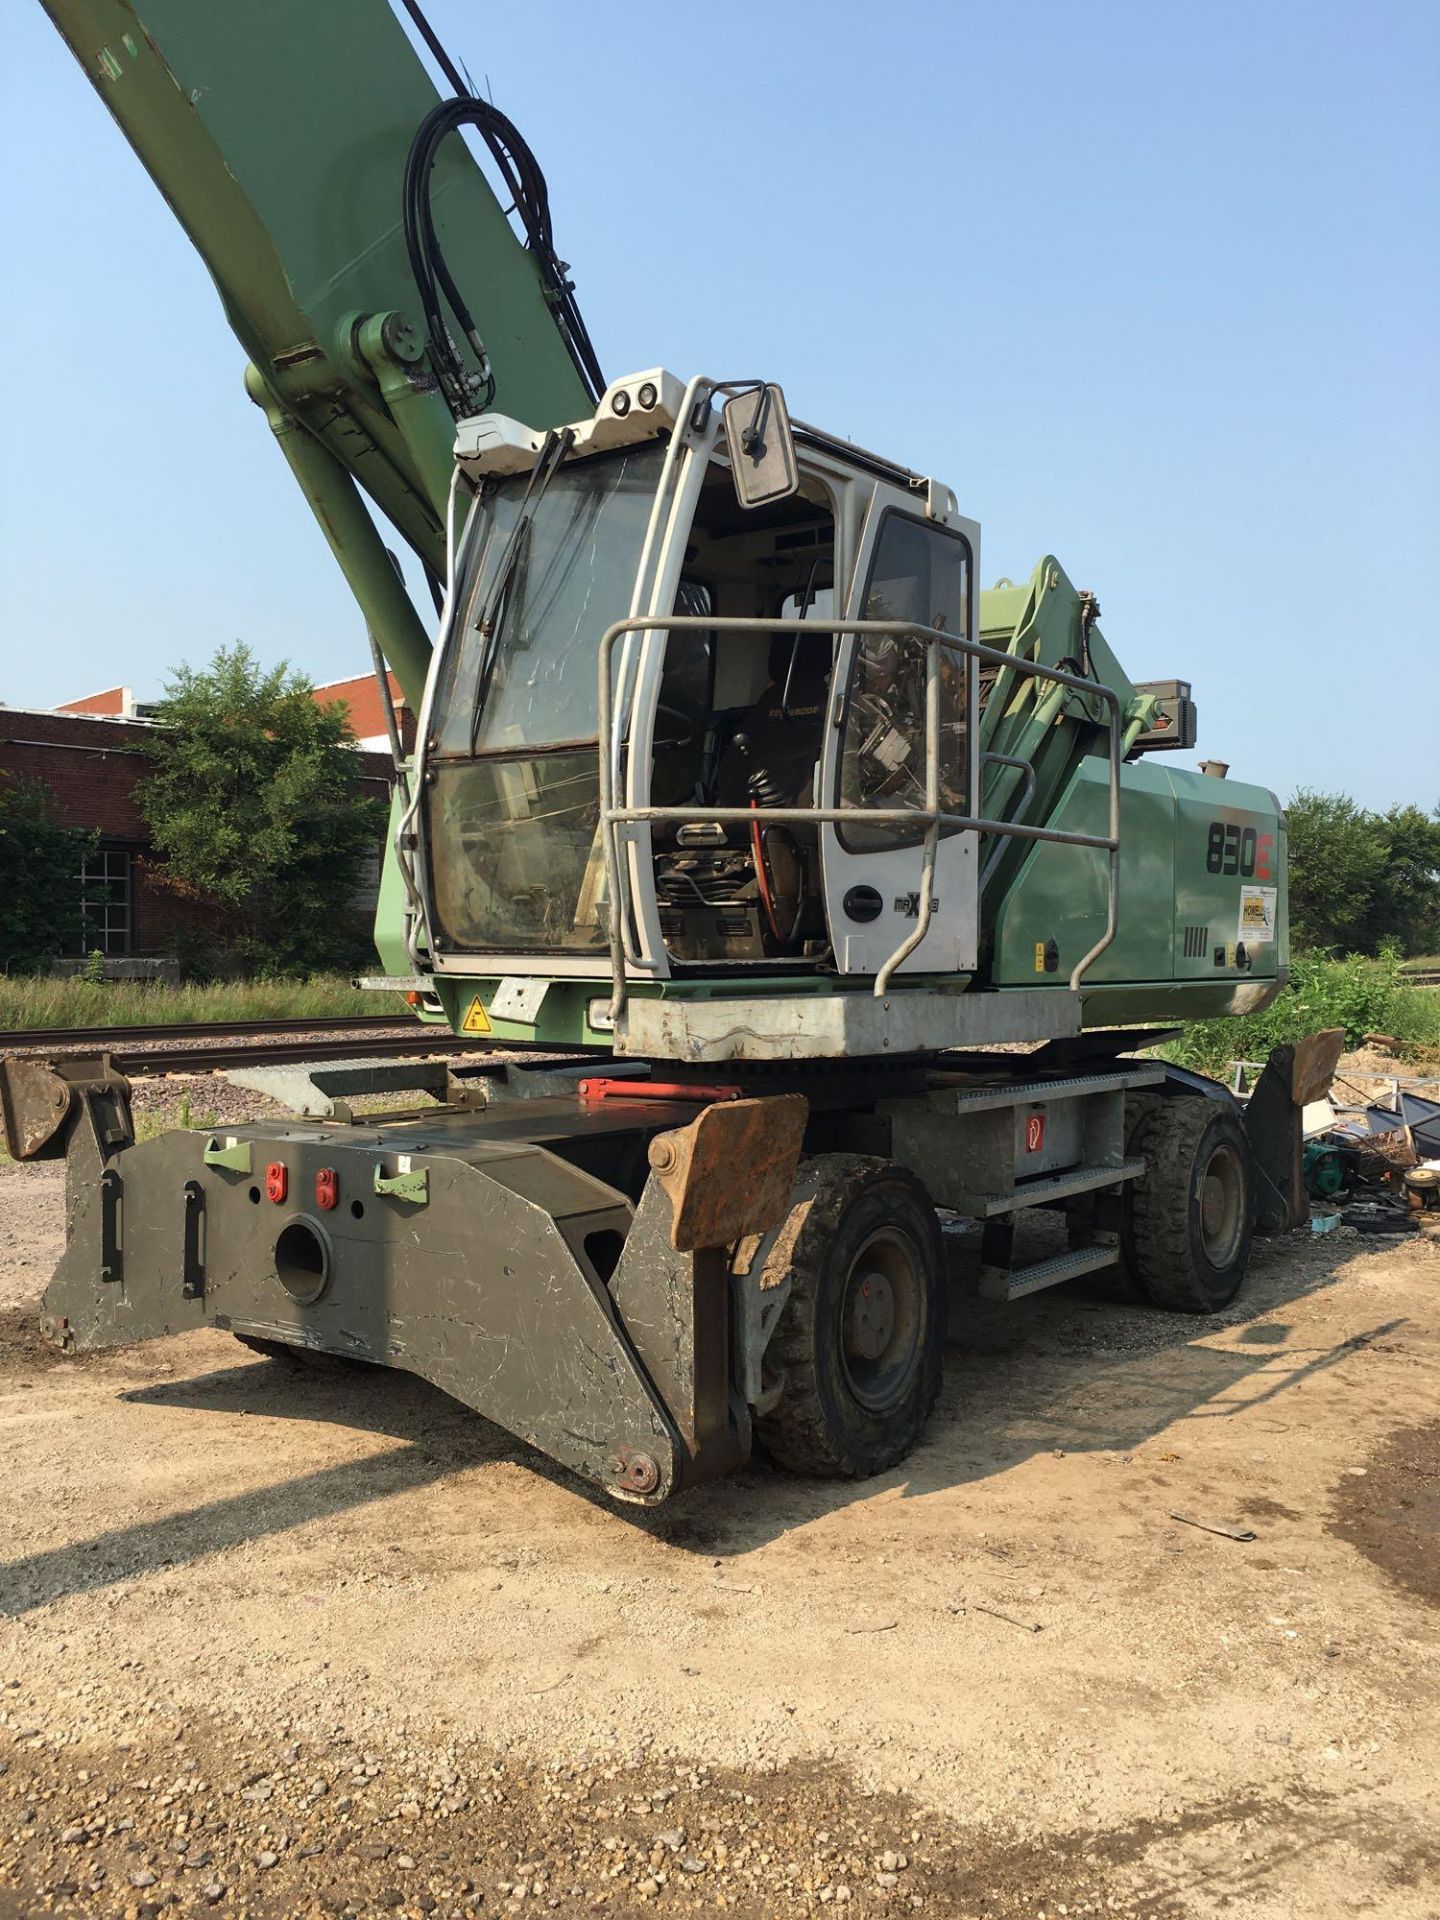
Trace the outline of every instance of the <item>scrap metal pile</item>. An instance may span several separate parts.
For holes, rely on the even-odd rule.
[[[1303,1179],[1313,1207],[1312,1228],[1324,1232],[1338,1223],[1375,1233],[1405,1233],[1430,1220],[1440,1228],[1440,1077],[1422,1079],[1358,1072],[1353,1079],[1337,1074],[1328,1093],[1303,1109]],[[1251,1063],[1236,1062],[1234,1089],[1243,1099]]]

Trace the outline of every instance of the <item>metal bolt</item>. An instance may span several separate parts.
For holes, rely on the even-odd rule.
[[[662,1135],[654,1138],[650,1143],[648,1151],[649,1164],[653,1170],[659,1173],[669,1172],[675,1165],[678,1157],[673,1141]]]
[[[621,1449],[620,1483],[629,1490],[642,1494],[652,1493],[658,1488],[660,1477],[659,1467],[655,1460],[646,1453]]]

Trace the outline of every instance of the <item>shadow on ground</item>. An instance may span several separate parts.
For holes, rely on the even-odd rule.
[[[1288,1392],[1401,1324],[1387,1321],[1328,1347],[1293,1345],[1286,1307],[1333,1284],[1354,1247],[1327,1248],[1318,1258],[1289,1258],[1294,1242],[1261,1253],[1242,1301],[1221,1315],[1200,1319],[1089,1299],[1075,1288],[1061,1287],[1004,1308],[982,1303],[957,1281],[944,1391],[922,1446],[896,1472],[861,1483],[792,1480],[758,1459],[728,1480],[691,1490],[655,1512],[614,1504],[502,1430],[415,1377],[387,1369],[337,1367],[319,1371],[284,1360],[237,1357],[235,1365],[139,1388],[120,1397],[139,1410],[156,1406],[327,1423],[394,1438],[402,1444],[377,1454],[0,1565],[0,1613],[23,1613],[59,1597],[183,1563],[440,1481],[476,1466],[508,1461],[590,1500],[608,1515],[677,1548],[712,1555],[742,1554],[845,1505],[892,1489],[911,1499],[991,1478],[1042,1452],[1130,1452],[1181,1422],[1224,1420],[1270,1402],[1277,1429]],[[1055,1222],[1033,1222],[1037,1258]],[[203,1420],[196,1420],[195,1449],[205,1448]]]

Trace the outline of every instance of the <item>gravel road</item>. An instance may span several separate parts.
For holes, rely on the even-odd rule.
[[[956,1292],[946,1389],[924,1447],[899,1471],[856,1487],[789,1480],[761,1465],[647,1515],[612,1506],[428,1387],[396,1374],[302,1372],[205,1333],[77,1360],[56,1357],[33,1336],[33,1312],[63,1234],[58,1168],[0,1166],[0,1459],[7,1527],[0,1581],[0,1915],[480,1916],[512,1912],[924,1913],[1001,1920],[1080,1915],[1436,1918],[1440,1564],[1440,1243],[1334,1234],[1261,1244],[1242,1305],[1208,1322],[1100,1305],[1066,1288],[999,1310]],[[1176,1517],[1251,1527],[1244,1543]]]

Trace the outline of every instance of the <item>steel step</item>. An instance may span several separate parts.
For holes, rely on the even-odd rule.
[[[1119,1184],[1142,1175],[1146,1164],[1143,1158],[1132,1158],[1115,1165],[1078,1167],[1062,1174],[1018,1186],[1007,1192],[977,1195],[964,1206],[954,1209],[977,1220],[986,1219]]]
[[[1058,1079],[1011,1082],[999,1085],[981,1086],[947,1085],[931,1096],[941,1110],[970,1113],[1124,1091],[1158,1085],[1166,1078],[1162,1062],[1133,1061],[1122,1068]]]
[[[993,1301],[1009,1302],[1087,1273],[1101,1270],[1118,1264],[1119,1248],[1112,1246],[1097,1246],[1071,1251],[1011,1272],[993,1267],[982,1271],[979,1289],[982,1298]]]

